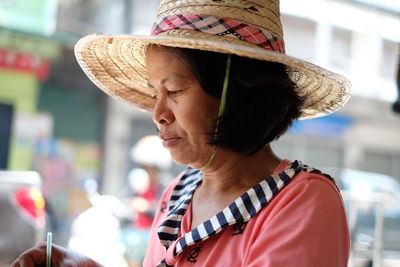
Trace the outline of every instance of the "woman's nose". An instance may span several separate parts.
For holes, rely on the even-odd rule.
[[[152,119],[154,123],[158,126],[164,126],[169,124],[173,122],[174,118],[173,112],[171,110],[168,105],[167,100],[163,97],[159,97],[157,100],[152,113]]]

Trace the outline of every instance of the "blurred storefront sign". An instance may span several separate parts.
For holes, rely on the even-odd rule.
[[[73,219],[84,210],[91,206],[84,188],[84,182],[88,179],[93,179],[99,182],[99,174],[101,158],[101,148],[97,143],[79,142],[71,139],[61,138],[39,138],[35,140],[33,147],[33,169],[41,174],[43,178],[43,193],[54,208],[58,223],[58,229],[53,232],[60,244],[66,245],[69,238],[70,230],[70,225]]]
[[[33,54],[48,59],[53,60],[58,58],[60,54],[60,44],[51,39],[34,35],[16,32],[4,29],[0,29],[0,49],[19,51],[24,53]]]
[[[0,0],[0,26],[6,28],[14,30],[47,36],[53,34],[56,28],[57,0],[22,0],[24,1],[16,0]]]
[[[14,115],[13,134],[11,148],[10,167],[19,170],[27,170],[31,169],[32,163],[34,157],[33,146],[37,140],[48,140],[52,134],[53,126],[53,119],[50,113],[39,113],[33,114],[20,112]]]
[[[38,78],[30,73],[0,66],[0,103],[7,103],[12,105],[15,112],[12,119],[13,123],[11,124],[15,125],[18,114],[35,114],[37,105],[37,99],[39,91],[38,84]],[[12,129],[9,157],[8,160],[8,168],[14,170],[29,170],[31,165],[29,160],[32,156],[31,142],[27,142],[17,143],[18,138]]]
[[[348,129],[353,123],[353,119],[345,115],[341,114],[334,114],[318,118],[307,120],[296,121],[290,129],[291,133],[307,135],[339,139],[342,137],[346,129]]]
[[[16,170],[27,170],[31,169],[34,156],[32,149],[32,145],[37,137],[28,137],[17,132],[16,127],[20,125],[30,125],[28,132],[34,133],[38,125],[38,120],[42,122],[44,117],[37,113],[38,98],[40,94],[40,88],[41,82],[48,80],[50,71],[50,62],[56,61],[60,54],[61,46],[49,38],[37,36],[38,32],[25,33],[12,31],[15,30],[24,30],[13,27],[13,24],[5,25],[3,20],[5,14],[9,16],[8,10],[17,10],[18,5],[26,8],[26,17],[33,16],[41,17],[41,13],[34,8],[45,1],[35,1],[31,0],[17,1],[8,1],[0,0],[0,27],[5,26],[9,29],[0,29],[0,103],[12,104],[15,112],[12,119],[13,125],[6,168]]]
[[[0,68],[3,68],[30,73],[36,76],[40,80],[46,80],[48,76],[49,72],[49,61],[45,59],[39,57],[35,55],[23,53],[22,52],[10,51],[4,50],[0,48]]]

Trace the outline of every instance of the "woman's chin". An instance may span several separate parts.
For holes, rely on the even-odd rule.
[[[204,166],[205,163],[209,160],[210,156],[212,153],[212,148],[206,149],[208,150],[200,151],[202,147],[189,148],[185,145],[181,144],[183,145],[167,147],[170,153],[171,157],[171,158],[176,164],[181,165],[185,165],[195,169],[199,169]]]
[[[196,168],[196,167],[199,168],[196,163],[189,158],[188,158],[186,154],[176,153],[175,152],[170,150],[171,158],[176,164],[181,165],[189,166],[189,167],[197,169]]]
[[[187,158],[184,157],[184,155],[176,153],[174,153],[174,151],[169,150],[170,152],[171,158],[176,164],[181,165],[188,165],[188,161]]]

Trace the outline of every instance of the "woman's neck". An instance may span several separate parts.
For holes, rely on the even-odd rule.
[[[273,152],[269,145],[263,149],[251,155],[244,155],[222,149],[218,149],[216,157],[214,161],[207,169],[203,171],[203,177],[202,182],[198,189],[201,191],[206,192],[208,196],[217,196],[222,194],[228,196],[232,194],[236,196],[239,192],[243,193],[253,186],[257,184],[271,174],[279,164],[280,160]]]
[[[219,149],[215,159],[211,165],[204,171],[202,181],[197,188],[192,199],[192,216],[191,227],[193,228],[225,208],[250,188],[272,174],[279,164],[280,160],[272,151],[269,146],[264,149],[253,154],[245,156],[221,149]]]

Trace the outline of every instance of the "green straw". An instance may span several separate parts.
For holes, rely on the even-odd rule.
[[[52,243],[52,234],[53,233],[49,232],[47,234],[47,239],[46,256],[46,267],[51,267],[51,259]]]

